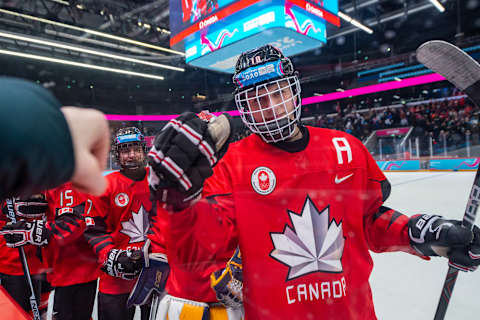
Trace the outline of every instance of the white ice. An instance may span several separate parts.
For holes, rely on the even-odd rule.
[[[377,254],[373,253],[374,267],[370,280],[377,317],[382,320],[427,319],[433,319],[448,267],[447,260],[443,258],[434,258],[430,261],[425,261],[414,256],[402,253],[387,253]],[[392,185],[392,193],[385,205],[408,215],[422,213],[437,214],[456,219],[462,219],[475,174],[474,172],[392,172],[386,174]],[[480,270],[474,273],[459,273],[445,319],[479,319],[480,309]],[[480,219],[476,219],[478,226]]]

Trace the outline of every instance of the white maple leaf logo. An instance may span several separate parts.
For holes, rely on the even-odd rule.
[[[121,233],[125,234],[130,237],[129,243],[141,242],[145,240],[147,236],[147,232],[149,231],[149,227],[148,212],[144,209],[143,204],[138,211],[138,213],[132,211],[132,218],[125,222],[121,222],[122,228]]]
[[[267,174],[266,174],[263,172],[262,172],[259,177],[259,180],[264,181],[266,181],[268,177]]]
[[[343,271],[341,261],[344,245],[344,240],[341,220],[339,224],[333,219],[329,225],[329,206],[325,207],[320,213],[308,196],[307,196],[305,203],[300,214],[288,210],[289,215],[293,225],[293,229],[287,224],[282,233],[270,233],[274,248],[270,254],[274,259],[288,266],[289,270],[287,280],[291,280],[300,276],[315,272],[320,272],[339,273]]]

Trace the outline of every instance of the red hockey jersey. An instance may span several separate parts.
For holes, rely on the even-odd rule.
[[[346,133],[332,130],[308,127],[303,133],[310,136],[308,144],[302,151],[289,152],[265,143],[255,134],[231,145],[225,156],[214,169],[214,175],[206,181],[203,199],[184,211],[171,215],[170,224],[171,234],[169,245],[176,254],[168,260],[187,270],[203,270],[209,261],[215,264],[239,244],[243,261],[245,319],[363,319],[376,319],[368,280],[372,269],[372,261],[369,250],[377,252],[399,250],[411,252],[407,230],[408,217],[381,206],[390,192],[390,185],[362,143]]]
[[[0,235],[0,273],[11,275],[22,275],[24,274],[20,260],[18,248],[11,248],[7,247],[4,237]],[[45,268],[40,259],[40,248],[33,245],[25,245],[24,249],[28,264],[30,273],[33,274],[39,274],[45,272]],[[9,221],[6,214],[5,201],[1,201],[2,212],[0,214],[0,229]]]
[[[109,250],[116,248],[121,249],[140,250],[146,239],[149,228],[149,213],[152,208],[147,178],[148,171],[143,180],[135,181],[128,178],[119,172],[110,173],[106,177],[108,184],[107,189],[101,197],[92,198],[93,204],[92,209],[86,218],[86,235],[89,243],[94,249],[100,263],[104,262]],[[120,294],[130,292],[135,284],[135,280],[126,280],[114,277],[102,272],[100,278],[99,291],[108,294]]]
[[[176,257],[176,245],[167,246],[168,240],[170,236],[168,223],[170,213],[163,209],[158,205],[155,216],[151,221],[152,234],[148,235],[151,242],[151,252],[166,254],[169,260],[170,270],[165,289],[168,294],[180,298],[201,302],[218,302],[215,295],[210,285],[210,274],[214,271],[223,268],[233,253],[233,250],[223,253],[223,258],[219,255],[215,262],[209,261],[204,265],[199,268],[187,269],[179,267],[179,261]],[[170,241],[175,242],[175,238]]]
[[[43,247],[43,254],[47,268],[48,266],[47,278],[53,287],[63,286],[67,286],[89,282],[99,278],[99,266],[97,259],[90,246],[83,235],[85,228],[84,216],[89,213],[92,207],[92,201],[88,199],[88,195],[86,195],[74,190],[70,182],[50,190],[45,193],[49,205],[49,209],[47,213],[47,227],[51,232],[48,245]]]

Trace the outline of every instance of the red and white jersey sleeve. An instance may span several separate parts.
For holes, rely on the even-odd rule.
[[[367,169],[367,191],[370,195],[370,201],[366,202],[364,221],[365,235],[369,245],[369,249],[375,252],[403,251],[408,253],[417,254],[415,250],[410,245],[408,234],[408,221],[409,217],[382,205],[390,193],[390,186],[383,173],[378,166],[365,147],[362,146],[366,155]]]
[[[205,188],[205,195],[200,202],[182,212],[170,215],[171,242],[176,251],[174,263],[188,271],[210,271],[208,267],[220,265],[236,245],[240,246],[243,263],[245,318],[250,319],[305,319],[310,317],[321,319],[376,319],[368,281],[372,268],[372,261],[369,250],[382,251],[403,249],[409,243],[405,229],[407,219],[399,213],[382,211],[382,204],[389,192],[388,182],[360,141],[344,132],[308,127],[309,142],[304,150],[291,153],[263,142],[258,136],[252,135],[231,145],[228,152],[215,169]]]
[[[203,215],[217,216],[217,211],[221,211],[223,216],[233,220],[233,204],[232,193],[227,173],[222,171],[222,165],[215,166],[216,179],[210,179],[206,182],[203,193],[203,199],[194,207],[195,213],[177,213],[182,217],[178,219],[171,219],[170,223],[179,224],[179,232],[172,235],[170,231],[169,219],[171,215],[159,205],[152,227],[153,234],[149,236],[152,242],[152,251],[166,253],[168,257],[170,273],[165,290],[172,296],[202,302],[218,302],[210,285],[210,274],[219,269],[223,268],[232,255],[238,242],[234,225],[231,221],[226,224],[222,219],[196,218]],[[211,230],[222,229],[217,238],[212,237]],[[192,246],[187,251],[178,250],[184,245]],[[182,265],[185,260],[192,262],[186,265]],[[192,228],[184,228],[185,224]],[[192,256],[186,257],[184,253]],[[193,242],[191,237],[196,238]]]
[[[109,250],[114,248],[128,250],[141,250],[143,246],[150,229],[149,214],[152,208],[147,178],[148,172],[141,181],[131,180],[119,172],[113,172],[106,176],[108,184],[107,189],[100,197],[92,198],[93,204],[92,209],[85,219],[86,225],[86,230],[85,234],[89,243],[93,248],[98,257],[99,262],[103,263]],[[136,280],[128,280],[112,277],[102,272],[100,279],[99,289],[102,293],[113,294],[118,294],[130,292]]]
[[[50,231],[51,235],[47,246],[43,247],[43,255],[48,268],[47,277],[52,286],[56,287],[61,286],[67,286],[89,282],[98,278],[99,274],[99,266],[95,255],[92,251],[83,235],[85,228],[84,216],[92,209],[92,202],[87,195],[74,190],[70,182],[56,188],[49,190],[45,193],[49,208],[47,215],[47,227]]]

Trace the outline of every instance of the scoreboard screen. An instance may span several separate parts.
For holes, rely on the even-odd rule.
[[[239,0],[170,0],[170,30],[172,34],[176,34],[187,27],[228,5]]]
[[[170,44],[173,49],[184,51],[186,56],[186,62],[195,66],[225,72],[232,72],[233,63],[240,52],[269,43],[279,48],[287,55],[294,55],[321,46],[326,43],[326,23],[340,26],[340,20],[338,16],[338,0],[180,0],[170,0],[170,27],[171,33]]]
[[[170,17],[171,45],[173,48],[182,49],[181,42],[188,36],[197,31],[215,23],[221,23],[221,20],[256,3],[265,2],[264,0],[170,0]],[[293,0],[293,2],[302,7],[309,12],[318,15],[323,15],[325,20],[337,26],[340,24],[338,17],[338,0]]]

